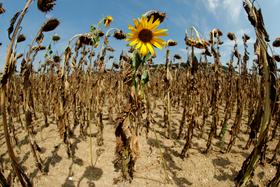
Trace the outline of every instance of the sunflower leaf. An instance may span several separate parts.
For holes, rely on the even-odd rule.
[[[141,76],[141,82],[143,86],[147,84],[145,83],[148,83],[149,79],[149,75],[147,70],[145,70]]]
[[[94,32],[96,29],[97,28],[93,25],[91,25],[90,28],[90,32]]]
[[[134,70],[135,71],[138,69],[142,62],[143,61],[139,53],[137,52],[135,52],[133,56],[132,63],[132,67]]]
[[[100,39],[97,35],[96,37],[94,37],[93,36],[92,41],[95,46],[98,42],[99,44]]]
[[[133,85],[137,91],[138,84],[138,80],[137,76],[134,76],[133,79]]]
[[[149,59],[150,59],[151,55],[151,53],[147,53],[142,59],[143,64],[144,63]]]

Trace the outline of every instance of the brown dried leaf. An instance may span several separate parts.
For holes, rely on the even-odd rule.
[[[18,12],[14,15],[10,21],[10,25],[8,29],[8,37],[11,41],[11,39],[10,35],[13,33],[14,29],[14,25],[21,12],[20,10],[19,12]]]

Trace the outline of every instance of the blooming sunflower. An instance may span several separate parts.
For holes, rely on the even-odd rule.
[[[113,20],[113,17],[111,16],[106,16],[104,19],[104,24],[107,28]]]
[[[157,29],[160,23],[160,19],[154,20],[154,19],[153,15],[150,19],[143,17],[137,20],[135,19],[133,20],[134,24],[134,26],[129,25],[128,28],[131,32],[132,33],[128,33],[127,41],[130,41],[129,45],[134,47],[140,51],[140,54],[144,56],[149,52],[154,56],[155,54],[154,47],[161,49],[165,45],[165,41],[159,38],[161,36],[167,36],[167,29]]]

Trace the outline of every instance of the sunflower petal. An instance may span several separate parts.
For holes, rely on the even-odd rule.
[[[153,38],[153,40],[151,42],[154,46],[160,49],[162,49],[165,44],[166,43],[162,40],[158,38]]]
[[[144,56],[146,55],[148,51],[147,47],[145,43],[143,43],[140,49],[140,53]]]
[[[155,36],[167,36],[167,29],[161,29],[154,31],[153,34]]]
[[[135,35],[132,33],[129,33],[126,35],[131,37]]]
[[[138,28],[139,30],[143,28],[143,22],[142,17],[140,18],[138,18],[138,22],[139,22]]]
[[[151,42],[156,48],[161,49],[162,49],[162,46],[158,43],[154,41]]]
[[[150,52],[154,57],[155,53],[154,49],[150,43],[147,43],[146,45]]]
[[[165,43],[165,41],[159,38],[155,37],[152,39],[154,40],[161,45],[164,45]]]
[[[132,31],[133,32],[138,32],[138,30],[134,27],[130,25],[128,25],[128,29]]]
[[[137,39],[135,39],[129,43],[130,46],[134,46],[139,43],[139,40]]]
[[[137,19],[133,19],[133,20],[135,27],[136,28],[137,28],[139,24]]]
[[[147,28],[148,24],[147,23],[147,19],[144,17],[142,17],[142,24],[143,28]]]
[[[160,20],[158,19],[155,21],[154,22],[152,25],[150,25],[149,29],[153,30],[157,28],[160,24]]]
[[[142,46],[142,42],[139,41],[137,45],[136,44],[135,48],[138,49]]]

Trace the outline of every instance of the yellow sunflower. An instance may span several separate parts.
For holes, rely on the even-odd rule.
[[[128,28],[131,32],[132,33],[128,33],[127,41],[129,41],[129,45],[134,47],[140,51],[140,54],[144,56],[149,52],[154,56],[155,54],[154,47],[161,49],[164,45],[165,47],[165,41],[159,38],[161,36],[167,36],[167,29],[158,29],[156,28],[160,25],[160,21],[159,19],[155,20],[153,16],[149,19],[145,17],[143,17],[137,20],[135,19],[133,20],[134,24],[134,26],[129,25]]]
[[[104,19],[104,24],[107,28],[113,20],[113,17],[111,16],[106,16]]]

